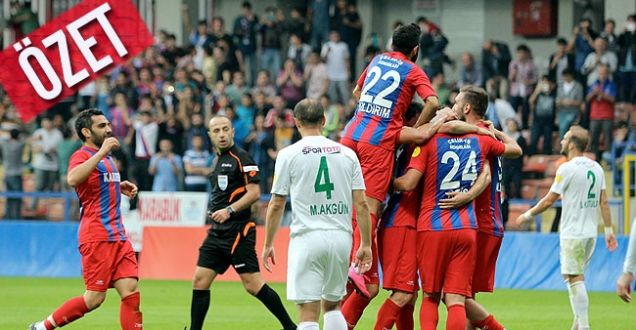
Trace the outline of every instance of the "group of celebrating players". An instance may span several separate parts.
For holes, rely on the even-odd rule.
[[[502,330],[503,326],[474,298],[478,292],[493,292],[495,267],[504,232],[501,208],[501,157],[519,158],[523,152],[516,142],[484,120],[489,95],[479,87],[465,85],[457,96],[453,108],[440,108],[433,88],[424,72],[414,63],[419,51],[420,28],[415,23],[397,28],[392,35],[392,51],[376,56],[358,79],[353,95],[359,100],[355,114],[346,127],[340,143],[324,138],[320,132],[325,123],[324,110],[316,100],[302,100],[294,109],[295,123],[303,139],[279,152],[266,222],[266,237],[261,257],[264,267],[270,271],[275,257],[273,241],[289,197],[293,206],[287,280],[287,298],[300,306],[300,323],[294,325],[275,292],[261,278],[254,247],[256,235],[249,208],[259,198],[257,167],[247,153],[233,145],[233,130],[230,119],[216,115],[208,126],[218,157],[210,179],[213,188],[208,211],[214,223],[202,245],[194,278],[190,330],[201,329],[210,303],[210,284],[231,265],[239,274],[246,289],[268,308],[285,329],[317,330],[322,308],[325,330],[354,329],[367,305],[379,292],[378,260],[383,272],[382,287],[392,292],[378,312],[374,329],[414,329],[413,313],[420,284],[423,294],[419,316],[421,329],[437,329],[439,302],[444,301],[448,311],[446,328]],[[120,325],[125,330],[142,329],[136,258],[122,225],[119,209],[120,194],[134,197],[138,188],[130,182],[122,181],[109,152],[118,146],[105,115],[89,108],[79,115],[75,128],[85,145],[71,157],[68,180],[80,196],[82,214],[79,237],[86,294],[67,301],[47,318],[30,326],[30,330],[50,330],[78,319],[101,304],[109,287],[115,287],[122,298]],[[519,218],[525,220],[547,208],[547,201]],[[583,133],[569,132],[567,136],[583,141]],[[424,104],[412,103],[416,93],[422,98]],[[616,247],[612,234],[608,239],[608,246]],[[572,143],[572,152],[585,148]],[[562,186],[554,195],[564,194]],[[583,263],[575,270],[582,274]]]

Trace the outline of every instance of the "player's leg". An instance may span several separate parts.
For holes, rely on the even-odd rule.
[[[475,296],[473,294],[473,298],[466,298],[465,305],[466,311],[466,315],[468,319],[471,326],[481,329],[503,330],[506,328],[498,322],[493,315],[488,312],[484,307],[475,300]]]
[[[103,302],[105,300],[106,292],[92,291],[87,290],[84,295],[72,298],[66,301],[44,320],[33,324],[28,328],[31,330],[50,330],[61,327],[78,319],[85,315],[87,313],[99,307]]]
[[[123,330],[130,330],[143,329],[143,322],[142,313],[140,310],[140,293],[138,287],[138,282],[137,278],[122,278],[115,281],[114,286],[121,298],[120,311],[120,324]]]
[[[477,245],[476,238],[477,234],[476,230],[468,229],[454,230],[450,235],[451,243],[450,247],[452,251],[444,276],[443,292],[446,294],[444,299],[448,312],[446,325],[446,329],[450,329],[465,330],[467,321],[465,305],[465,297],[472,295],[472,280],[475,267]]]
[[[589,305],[589,299],[584,281],[584,273],[593,253],[596,241],[594,237],[586,239],[560,239],[560,245],[561,269],[565,281],[567,285],[571,305],[574,315],[574,320],[572,328],[580,330],[589,329],[589,319],[588,315]]]
[[[441,296],[439,292],[435,293],[429,293],[423,292],[423,298],[420,309],[420,316],[419,314],[421,330],[436,330],[439,318],[438,312],[438,308]]]
[[[279,321],[284,329],[296,329],[296,326],[285,309],[279,296],[274,290],[265,283],[259,271],[259,266],[255,251],[256,235],[255,227],[250,222],[240,234],[242,235],[231,257],[233,266],[239,275],[246,291],[261,301],[267,308]]]
[[[323,271],[315,270],[314,273],[323,274],[322,287],[320,288],[324,323],[324,329],[344,330],[348,329],[347,322],[340,308],[340,303],[346,293],[346,286],[348,275],[349,261],[349,257],[352,245],[352,241],[350,233],[343,231],[331,231],[329,232],[317,232],[315,233],[321,241],[327,243],[322,245],[328,247],[323,251],[327,253],[321,259],[325,260]],[[320,243],[316,242],[313,246],[320,246]],[[316,257],[321,257],[321,255],[316,255]]]
[[[324,328],[326,330],[347,330],[348,326],[343,314],[340,309],[340,301],[329,301],[323,299],[322,302]]]
[[[200,266],[196,266],[192,284],[193,288],[191,304],[191,315],[190,330],[198,330],[202,329],[204,321],[210,305],[210,286],[218,273],[212,269]],[[199,260],[201,260],[201,256],[200,254]]]
[[[396,321],[396,326],[397,330],[414,330],[414,322],[413,315],[417,298],[417,293],[414,293],[412,298],[410,302],[403,306],[398,317]]]
[[[421,281],[423,296],[419,314],[421,330],[433,330],[437,328],[438,320],[438,306],[440,301],[443,282],[447,262],[450,257],[450,250],[445,242],[449,241],[448,233],[442,232],[427,232],[423,231],[417,233],[417,257],[418,269]]]
[[[297,328],[299,330],[319,330],[320,305],[320,301],[311,301],[313,302],[302,303],[298,304],[300,321]]]
[[[446,327],[447,330],[464,330],[466,326],[466,320],[467,322],[465,307],[465,296],[457,294],[446,293],[444,299],[448,311]]]
[[[392,329],[398,318],[403,307],[407,305],[412,299],[414,295],[412,293],[395,290],[388,299],[387,298],[379,310],[375,325],[376,330]]]

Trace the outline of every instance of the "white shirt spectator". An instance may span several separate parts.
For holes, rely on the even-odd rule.
[[[151,122],[145,125],[140,121],[134,121],[134,127],[136,131],[135,138],[136,139],[135,156],[137,158],[149,159],[156,153],[156,149],[158,136],[158,130],[159,128],[157,122]]]
[[[58,129],[54,128],[47,130],[43,128],[39,128],[33,134],[33,145],[41,147],[42,151],[34,153],[33,166],[36,169],[47,171],[58,171],[59,167],[58,157],[56,151],[58,146],[63,140],[63,135]]]
[[[347,62],[350,56],[347,44],[341,41],[336,43],[329,41],[322,46],[321,57],[326,59],[327,74],[329,79],[332,81],[346,81],[349,77],[348,66]]]

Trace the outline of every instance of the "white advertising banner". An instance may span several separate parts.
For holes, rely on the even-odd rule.
[[[122,215],[127,234],[133,245],[135,251],[141,251],[142,248],[143,226],[175,226],[179,227],[188,226],[193,227],[205,225],[208,197],[208,193],[198,192],[140,192],[138,198],[139,198],[136,210],[130,210],[129,200],[124,196],[122,196]]]

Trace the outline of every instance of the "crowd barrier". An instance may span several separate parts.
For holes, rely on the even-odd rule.
[[[77,223],[60,223],[17,221],[0,221],[0,276],[61,277],[81,277],[80,257],[77,248]],[[495,284],[497,288],[552,290],[565,290],[559,267],[559,239],[557,234],[544,234],[507,232],[502,245],[497,270]],[[142,279],[176,279],[191,280],[198,254],[198,249],[206,234],[206,227],[147,227],[144,233],[144,249],[140,255],[140,275]],[[586,286],[593,291],[613,291],[616,279],[621,272],[628,242],[625,236],[618,236],[618,249],[612,253],[607,251],[603,237],[598,237],[595,253],[586,276]],[[277,263],[272,274],[262,269],[265,279],[274,282],[285,282],[287,251],[289,233],[287,228],[280,228],[275,245]],[[264,235],[264,227],[257,227],[257,254],[259,258]],[[239,279],[232,269],[218,279],[234,281]]]

